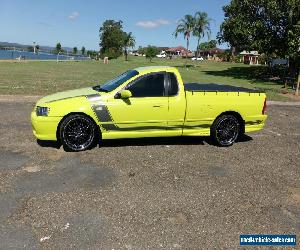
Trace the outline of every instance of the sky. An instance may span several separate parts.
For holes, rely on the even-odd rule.
[[[76,47],[80,48],[84,46],[88,49],[99,50],[99,28],[106,19],[123,20],[123,30],[127,32],[132,32],[136,41],[136,47],[141,46],[154,45],[158,46],[173,47],[180,45],[187,46],[182,34],[177,39],[172,35],[176,28],[177,21],[187,14],[193,14],[197,11],[205,11],[214,20],[211,24],[212,33],[210,39],[215,39],[221,23],[224,19],[224,14],[221,7],[228,4],[230,0],[150,0],[146,1],[140,0],[50,0],[0,0],[0,42],[15,42],[25,44],[32,44],[35,42],[40,45],[56,46],[57,41],[61,43],[63,47]],[[191,38],[190,45],[190,49],[196,49],[197,38]],[[207,36],[201,42],[208,41]],[[226,44],[219,47],[226,47]]]

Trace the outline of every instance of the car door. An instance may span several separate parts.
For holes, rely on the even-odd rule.
[[[111,126],[111,130],[122,131],[144,131],[142,132],[153,130],[166,130],[167,125],[168,107],[168,98],[165,92],[166,84],[166,72],[158,72],[154,73],[143,75],[127,85],[124,89],[130,90],[133,96],[127,99],[113,98],[108,100],[107,104],[110,115],[113,122],[113,126]]]
[[[174,72],[167,72],[168,88],[168,123],[168,133],[172,133],[169,135],[177,136],[182,134],[182,131],[184,122],[186,106],[186,101],[184,89],[180,89],[180,86],[177,78]]]

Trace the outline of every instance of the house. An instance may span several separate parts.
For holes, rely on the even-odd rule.
[[[259,55],[258,51],[247,51],[245,50],[240,53],[240,54],[242,57],[242,62],[245,64],[256,65],[260,62],[258,62],[258,58],[260,54]]]
[[[171,56],[180,57],[178,56],[184,57],[189,56],[187,57],[192,57],[194,56],[192,52],[183,47],[183,46],[180,45],[176,47],[170,48],[165,51],[168,57],[173,57]]]
[[[217,55],[220,53],[223,53],[224,51],[223,49],[215,48],[213,48],[211,49],[200,50],[199,52],[199,56],[204,57],[202,58],[207,58],[209,60],[213,60],[220,61],[220,60]]]

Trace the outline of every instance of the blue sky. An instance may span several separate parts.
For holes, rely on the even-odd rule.
[[[44,0],[1,0],[0,17],[0,41],[15,42],[26,44],[30,44],[34,41],[41,45],[46,45],[55,46],[56,42],[61,42],[62,46],[72,47],[76,46],[80,48],[84,46],[88,49],[99,50],[99,26],[107,19],[122,20],[124,30],[133,32],[136,40],[136,47],[140,46],[154,45],[172,47],[180,44],[185,46],[185,41],[181,35],[176,40],[172,34],[176,27],[176,22],[186,14],[193,14],[197,11],[204,11],[208,13],[209,17],[213,19],[211,39],[214,39],[224,18],[222,7],[230,2],[227,0],[212,0],[208,1],[202,0],[150,0],[146,1],[140,0],[65,0],[54,0],[50,1]],[[196,44],[196,38],[192,38],[190,48],[195,50]],[[207,42],[207,37],[203,39]]]

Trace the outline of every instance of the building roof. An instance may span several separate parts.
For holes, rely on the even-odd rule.
[[[207,49],[201,50],[198,52],[203,53],[216,54],[217,53],[225,51],[223,50],[225,49],[221,49],[216,47],[217,48]]]
[[[188,50],[182,46],[180,44],[179,46],[167,49],[166,52],[176,52],[180,51],[181,52],[182,51],[187,52]]]
[[[240,55],[249,55],[258,56],[259,55],[258,51],[247,51],[245,50],[241,52]]]

